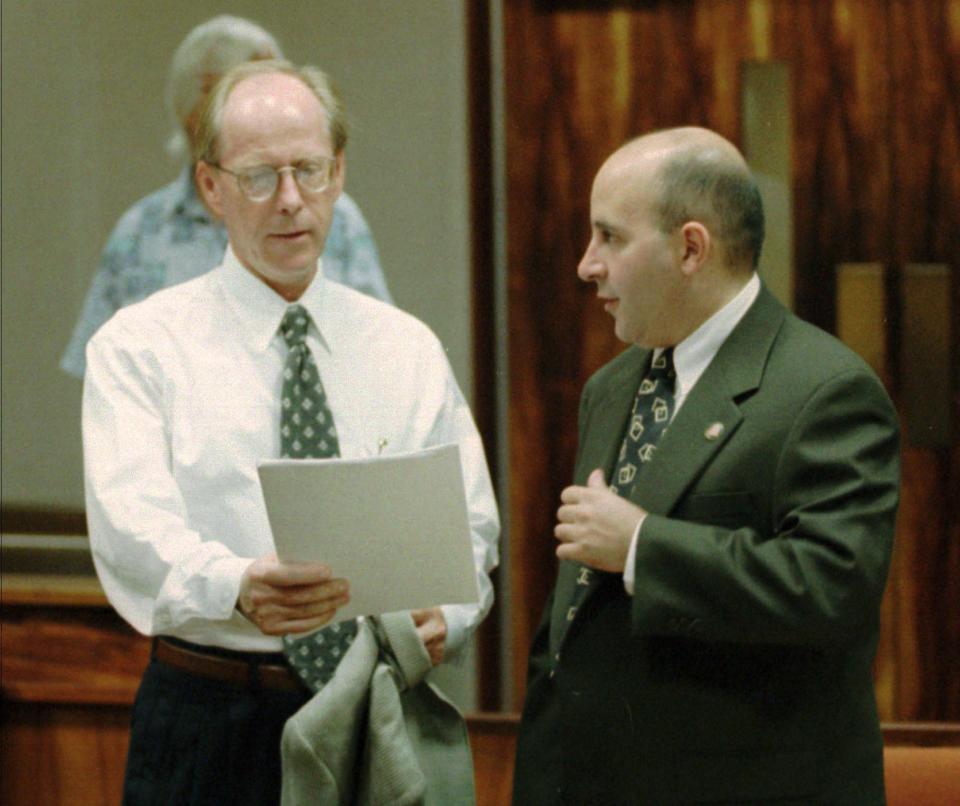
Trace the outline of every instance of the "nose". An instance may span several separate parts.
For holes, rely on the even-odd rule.
[[[605,266],[596,254],[596,237],[592,236],[577,268],[577,273],[580,279],[586,282],[596,281],[600,280],[605,273]]]
[[[277,201],[281,212],[288,213],[293,213],[299,210],[303,205],[303,199],[298,185],[296,181],[294,171],[288,168],[278,171]]]

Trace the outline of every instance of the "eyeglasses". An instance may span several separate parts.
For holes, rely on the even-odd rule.
[[[278,187],[280,174],[287,172],[292,173],[299,188],[304,192],[319,193],[326,189],[330,184],[336,159],[327,157],[318,157],[305,160],[280,168],[264,165],[237,171],[230,170],[217,163],[209,163],[215,168],[233,176],[237,181],[239,188],[250,201],[264,201],[273,196]]]

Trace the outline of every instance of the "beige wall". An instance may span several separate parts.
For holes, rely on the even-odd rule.
[[[206,0],[3,0],[2,9],[2,492],[3,504],[82,507],[81,454],[79,432],[80,384],[57,368],[106,236],[120,214],[136,199],[172,179],[178,168],[163,151],[169,130],[161,99],[171,52],[190,28],[215,14],[227,12],[251,18],[275,33],[291,60],[319,64],[336,78],[355,124],[348,150],[347,188],[366,214],[379,246],[387,280],[398,304],[428,322],[443,340],[459,381],[469,396],[470,358],[464,10],[459,0],[239,0],[229,3]]]

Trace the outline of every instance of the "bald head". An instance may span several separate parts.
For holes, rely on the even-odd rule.
[[[649,200],[656,221],[664,233],[674,232],[686,222],[695,221],[704,225],[721,245],[725,263],[730,269],[751,271],[759,260],[764,234],[764,217],[759,191],[748,165],[736,147],[715,132],[697,127],[683,127],[654,132],[630,141],[613,154],[602,167],[601,174],[633,187],[637,198]]]

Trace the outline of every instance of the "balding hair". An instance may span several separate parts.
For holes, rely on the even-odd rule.
[[[320,69],[309,65],[299,67],[286,60],[265,60],[243,63],[233,68],[220,79],[208,98],[200,118],[193,148],[193,162],[203,161],[214,165],[219,161],[220,140],[223,111],[232,92],[239,83],[254,76],[273,74],[288,75],[302,82],[315,96],[325,111],[329,135],[335,154],[340,154],[346,146],[348,135],[348,122],[343,102],[330,77]]]
[[[758,186],[746,162],[734,146],[715,133],[705,129],[684,128],[657,132],[637,139],[626,147],[644,149],[654,148],[661,153],[654,173],[655,185],[652,201],[653,213],[661,230],[666,233],[674,232],[685,223],[692,221],[702,223],[723,245],[727,264],[732,268],[755,268],[759,262],[765,231],[763,206]]]

